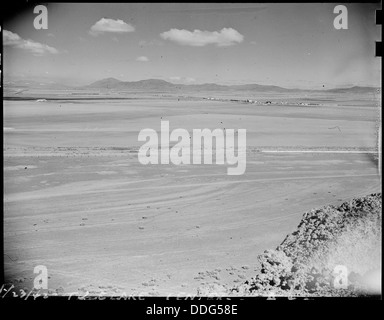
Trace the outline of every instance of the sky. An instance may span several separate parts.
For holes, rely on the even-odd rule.
[[[337,15],[333,11],[336,4],[313,3],[305,4],[218,4],[160,4],[106,4],[76,3],[58,4],[47,4],[48,12],[48,28],[38,30],[32,25],[36,15],[31,9],[21,13],[16,17],[3,23],[3,47],[4,81],[15,79],[34,79],[38,81],[52,81],[70,85],[83,85],[105,78],[113,77],[123,81],[136,81],[146,79],[162,79],[173,83],[196,84],[206,83],[235,84],[255,83],[293,88],[307,88],[316,89],[355,86],[380,86],[381,63],[380,58],[375,58],[375,41],[381,41],[380,29],[375,24],[375,11],[379,5],[365,4],[345,4],[348,11],[348,29],[335,30],[333,22]]]

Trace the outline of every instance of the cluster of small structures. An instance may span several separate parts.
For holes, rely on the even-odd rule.
[[[302,106],[323,106],[323,104],[315,103],[300,102],[290,101],[277,101],[265,100],[265,101],[249,99],[237,99],[233,98],[229,99],[223,98],[207,97],[189,96],[179,95],[177,97],[178,101],[187,99],[188,100],[200,100],[200,99],[213,101],[228,102],[232,102],[248,104],[263,105],[279,105]],[[173,98],[176,96],[169,94],[155,94],[154,96],[166,98]],[[79,96],[83,96],[84,94],[83,92],[72,92],[71,95]],[[92,95],[90,96],[100,95],[100,93],[91,93],[87,92],[86,94],[87,96]],[[36,102],[47,102],[47,99],[37,99]],[[115,92],[115,94],[126,94],[126,92]],[[104,94],[109,96],[114,93],[109,92]],[[132,94],[137,94],[133,92]]]
[[[250,99],[228,99],[209,97],[205,97],[202,99],[207,100],[209,100],[227,102],[225,101],[236,102],[245,103],[261,105],[288,105],[309,106],[319,106],[322,104],[314,103],[295,102],[279,101],[271,101],[269,100],[265,101],[261,101]]]

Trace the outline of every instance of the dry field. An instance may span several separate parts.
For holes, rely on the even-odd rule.
[[[6,280],[21,288],[32,288],[34,265],[45,265],[48,269],[50,290],[63,293],[84,292],[112,294],[174,295],[195,294],[198,286],[214,283],[239,283],[253,275],[259,267],[256,258],[264,249],[276,247],[297,225],[306,210],[329,204],[339,204],[349,199],[380,191],[380,183],[374,154],[378,111],[373,104],[344,104],[312,107],[284,106],[257,106],[239,103],[167,98],[146,98],[129,100],[72,101],[62,100],[44,102],[28,101],[4,101],[4,256]],[[135,151],[141,144],[136,137],[142,128],[160,129],[160,119],[169,121],[171,128],[184,128],[191,132],[193,128],[247,128],[247,167],[243,176],[226,176],[227,165],[140,165]]]

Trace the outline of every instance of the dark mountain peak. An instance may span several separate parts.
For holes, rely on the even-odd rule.
[[[121,83],[122,81],[119,80],[111,77],[107,78],[94,82],[89,85],[89,87],[110,87],[110,88],[115,86]]]

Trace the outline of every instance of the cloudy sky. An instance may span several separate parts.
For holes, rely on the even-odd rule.
[[[257,83],[278,85],[286,87],[313,88],[358,85],[379,85],[381,63],[375,56],[375,42],[381,39],[380,30],[375,25],[375,6],[362,4],[347,4],[348,14],[348,30],[336,30],[332,24],[336,16],[333,12],[335,4],[134,4],[48,4],[48,30],[35,30],[32,22],[36,15],[30,10],[21,13],[13,20],[3,22],[4,69],[4,80],[16,78],[48,80],[77,85],[111,77],[126,81],[133,81],[151,78],[163,79],[175,83],[202,83],[211,82],[225,84]]]

